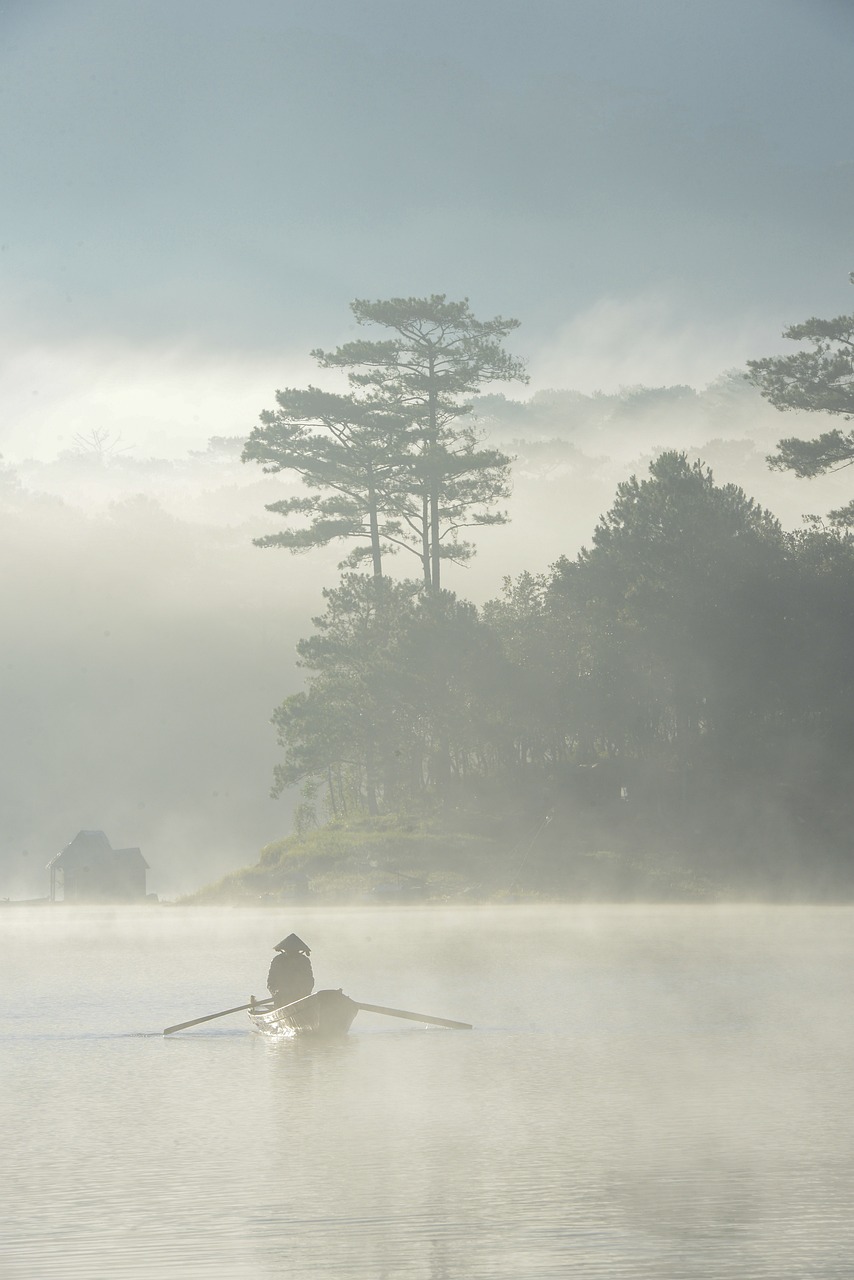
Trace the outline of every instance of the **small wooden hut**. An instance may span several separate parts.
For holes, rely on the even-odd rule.
[[[47,864],[50,875],[50,902],[60,901],[84,903],[103,902],[133,902],[146,900],[146,874],[148,866],[139,848],[113,849],[104,832],[96,830],[82,830]]]

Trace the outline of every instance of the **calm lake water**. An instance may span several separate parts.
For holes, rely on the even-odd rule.
[[[0,1133],[0,1274],[6,1278],[246,1278],[424,1280],[630,1277],[634,1280],[845,1278],[854,1273],[854,912],[851,908],[571,907],[441,910],[217,910],[0,908]],[[270,1042],[251,1032],[243,1013],[164,1039],[165,1026],[262,996],[273,944],[293,929],[310,943],[318,986],[341,987],[355,999],[470,1021],[476,1029],[456,1033],[360,1012],[348,1038],[336,1043]]]

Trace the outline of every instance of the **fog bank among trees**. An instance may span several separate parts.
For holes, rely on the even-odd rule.
[[[140,845],[151,866],[150,888],[169,896],[251,861],[259,847],[287,832],[300,787],[287,782],[277,802],[268,797],[278,760],[272,711],[303,689],[305,676],[296,666],[296,644],[324,609],[321,588],[336,583],[338,552],[331,548],[295,558],[251,543],[281,526],[263,506],[300,492],[295,482],[239,463],[250,424],[235,424],[235,433],[178,462],[137,457],[131,442],[86,442],[49,463],[6,458],[0,477],[0,555],[7,608],[0,745],[4,775],[0,895],[36,896],[45,891],[45,862],[82,827],[102,827],[116,844]],[[716,486],[737,483],[789,531],[800,527],[802,513],[843,506],[849,498],[845,474],[808,481],[769,471],[765,459],[779,440],[781,417],[742,379],[727,375],[706,390],[634,388],[603,397],[560,391],[515,400],[505,396],[478,397],[474,411],[487,443],[514,456],[510,524],[477,534],[478,557],[465,567],[447,566],[443,580],[459,599],[463,627],[473,615],[463,601],[493,602],[472,625],[505,674],[497,678],[505,724],[518,734],[554,696],[535,680],[538,658],[567,599],[592,570],[566,571],[632,471],[642,484],[657,453],[675,448],[712,466]],[[815,723],[839,712],[812,682],[821,665],[832,673],[848,573],[846,548],[820,535],[786,544],[782,531],[769,538],[787,590],[769,605],[771,619],[793,604],[802,619],[834,604],[826,628],[815,622],[811,642],[786,640],[786,662],[801,652],[804,667],[788,682],[801,688],[799,705],[775,702],[779,741],[787,740],[790,776],[830,778],[827,751],[815,752]],[[765,681],[767,658],[781,648],[777,625],[753,635],[750,659]],[[719,655],[694,658],[719,694],[730,668]],[[790,415],[786,428],[811,435],[816,424]],[[811,561],[817,581],[808,593],[797,572]],[[786,715],[802,716],[797,731],[781,735]],[[597,679],[609,684],[601,645]],[[739,745],[740,758],[751,758],[750,734]],[[833,772],[844,759],[838,744],[831,753]],[[472,664],[482,682],[488,669],[478,657]],[[641,762],[629,792],[637,802]],[[399,579],[406,570],[398,559],[388,566]],[[693,572],[686,575],[702,599],[701,581]],[[743,784],[745,806],[759,794]],[[821,598],[822,583],[840,588]],[[746,669],[738,678],[756,691]]]
[[[45,862],[82,828],[102,828],[117,844],[140,845],[151,866],[150,889],[163,895],[191,886],[214,867],[224,870],[251,855],[259,840],[271,839],[287,821],[288,803],[273,805],[268,796],[274,753],[266,726],[272,708],[291,678],[300,614],[293,600],[309,601],[317,566],[297,562],[287,574],[252,547],[250,527],[181,519],[155,498],[141,493],[106,503],[103,489],[119,483],[106,462],[91,466],[91,500],[87,503],[86,473],[74,463],[75,505],[19,485],[6,487],[0,513],[0,557],[6,602],[0,748],[3,775],[0,880],[4,896],[38,896],[46,892]],[[223,504],[223,496],[197,491],[197,503]],[[59,466],[45,469],[56,483]]]

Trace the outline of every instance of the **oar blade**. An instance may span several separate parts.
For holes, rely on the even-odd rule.
[[[453,1029],[473,1029],[473,1025],[465,1022],[441,1018],[409,1011],[359,1002],[356,1002],[360,1010],[419,1022],[430,1025],[435,1025]]]

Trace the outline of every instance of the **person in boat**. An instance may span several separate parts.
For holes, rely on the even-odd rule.
[[[268,975],[267,985],[277,1009],[311,994],[314,986],[314,977],[310,959],[310,949],[298,936],[292,933],[280,942],[274,949],[276,953],[271,963]]]

